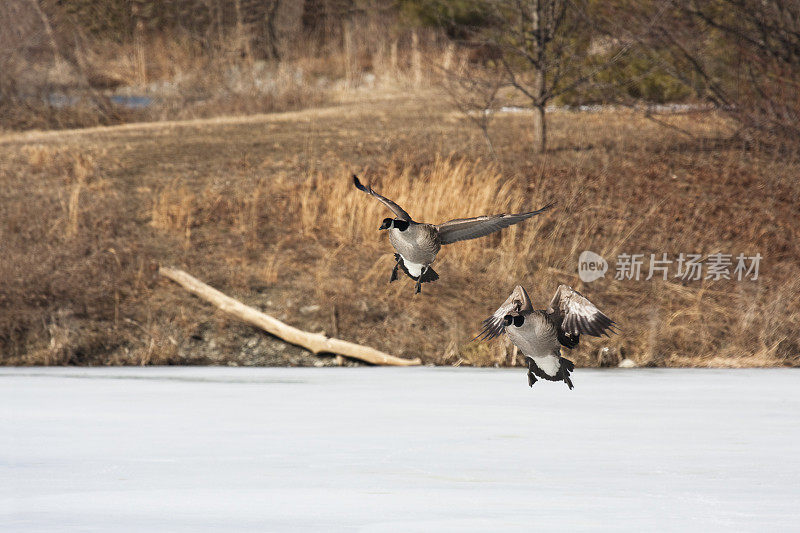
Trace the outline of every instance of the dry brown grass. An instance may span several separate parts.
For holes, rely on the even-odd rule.
[[[796,312],[800,287],[794,280],[774,291],[764,291],[763,285],[751,282],[712,282],[680,283],[673,280],[625,283],[606,280],[586,286],[573,275],[578,254],[588,248],[610,259],[622,252],[707,250],[709,245],[723,250],[732,245],[745,246],[742,250],[751,250],[751,244],[735,240],[724,246],[697,232],[660,236],[652,225],[664,222],[665,213],[679,211],[665,199],[653,199],[649,208],[632,221],[629,217],[613,218],[602,212],[601,198],[585,204],[585,191],[590,181],[576,176],[570,185],[545,188],[544,182],[528,183],[519,177],[505,177],[493,163],[438,157],[429,165],[414,169],[401,161],[394,160],[374,175],[373,186],[411,211],[416,220],[439,222],[455,217],[497,212],[512,212],[539,207],[552,200],[560,201],[558,210],[485,239],[456,244],[443,250],[436,264],[452,278],[471,279],[509,289],[517,282],[523,283],[538,294],[539,305],[544,305],[558,282],[565,282],[584,290],[597,302],[617,303],[610,313],[622,318],[624,337],[600,343],[643,364],[717,364],[721,357],[727,366],[783,364],[797,354],[800,313]],[[355,193],[348,179],[331,180],[316,172],[294,190],[300,227],[305,238],[311,238],[322,228],[331,232],[337,245],[357,248],[376,240],[375,223],[388,215],[383,205]],[[496,349],[462,342],[469,332],[461,330],[462,340],[445,360],[473,364],[507,364],[507,345]],[[379,261],[362,276],[361,281],[378,284],[385,279],[391,261]],[[483,295],[495,306],[502,300],[504,292],[479,290],[469,283],[472,296]],[[600,363],[601,356],[584,352],[582,364]],[[392,293],[402,299],[408,295],[406,286]],[[648,241],[666,248],[643,247]],[[336,174],[346,176],[346,167]],[[489,303],[484,315],[493,310]]]
[[[800,289],[798,271],[799,164],[715,140],[727,134],[726,123],[712,116],[672,118],[696,137],[692,140],[626,112],[552,115],[553,150],[539,157],[525,152],[528,116],[499,116],[492,127],[499,159],[493,163],[479,134],[430,95],[425,100],[391,99],[315,112],[0,138],[4,177],[0,234],[3,238],[0,338],[5,363],[80,364],[159,364],[170,363],[309,364],[315,360],[271,346],[267,355],[253,355],[249,343],[266,341],[154,277],[154,264],[177,264],[215,286],[302,328],[332,333],[400,355],[418,355],[431,364],[511,365],[513,355],[507,343],[468,343],[484,319],[519,282],[542,307],[560,282],[580,289],[621,325],[621,334],[606,340],[589,339],[568,355],[581,365],[613,364],[622,353],[641,364],[663,366],[777,366],[800,364]],[[383,194],[398,201],[418,220],[437,222],[457,217],[536,208],[555,198],[557,209],[486,239],[445,246],[435,266],[442,278],[415,297],[409,279],[387,284],[393,262],[386,236],[376,228],[389,211],[351,186],[354,171]],[[585,285],[576,276],[577,255],[586,248],[613,260],[617,253],[760,252],[764,257],[759,282],[615,281],[610,277]]]
[[[410,44],[412,32],[395,35],[369,33],[362,29],[345,44],[318,48],[298,34],[291,49],[280,61],[258,60],[243,53],[237,35],[226,33],[200,41],[178,31],[170,35],[153,33],[140,43],[83,36],[80,46],[59,53],[33,54],[21,43],[0,53],[0,64],[8,74],[6,83],[0,83],[0,131],[63,129],[140,122],[175,120],[288,111],[341,102],[355,93],[430,85],[440,74],[432,65],[452,62],[453,48],[444,46],[435,33],[423,32],[415,45]],[[151,103],[144,107],[130,107],[114,103],[112,97],[151,97]],[[65,42],[75,43],[71,35]]]
[[[453,218],[494,212],[522,212],[539,208],[552,201],[541,188],[533,190],[503,176],[497,165],[478,159],[474,161],[438,156],[431,164],[416,170],[399,160],[390,161],[386,168],[372,174],[372,187],[406,207],[417,220],[439,223]],[[341,243],[350,246],[359,246],[376,238],[376,222],[390,215],[382,204],[356,194],[349,179],[332,180],[318,171],[305,179],[295,193],[299,200],[300,227],[304,236],[312,238],[320,226],[330,229]],[[468,241],[445,249],[437,262],[451,264],[461,269],[470,269],[476,262],[488,268],[520,275],[527,272],[526,264],[545,238],[540,231],[546,219],[546,215],[519,226],[514,226],[485,240]],[[557,225],[549,231],[551,238],[563,238],[564,228]],[[347,176],[347,168],[343,168],[336,175]]]

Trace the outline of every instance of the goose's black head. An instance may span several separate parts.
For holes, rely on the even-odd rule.
[[[395,219],[387,218],[382,221],[382,225],[379,227],[379,230],[384,230],[392,228],[398,229],[400,231],[406,230],[409,226],[409,222],[405,220],[399,219]]]

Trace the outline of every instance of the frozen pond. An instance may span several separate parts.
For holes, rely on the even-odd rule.
[[[783,531],[800,529],[800,370],[575,370],[573,392],[562,383],[539,382],[529,390],[524,370],[344,368],[329,369],[245,368],[0,368],[0,531],[327,531],[453,531],[610,530]]]

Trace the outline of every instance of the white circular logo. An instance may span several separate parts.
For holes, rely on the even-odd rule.
[[[578,260],[578,271],[580,279],[584,282],[588,283],[596,280],[604,276],[608,269],[608,264],[603,257],[591,251],[586,250],[581,253]]]

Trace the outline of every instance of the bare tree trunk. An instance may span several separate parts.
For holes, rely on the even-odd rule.
[[[442,70],[446,72],[451,69],[451,64],[453,60],[455,49],[453,43],[449,42],[446,47],[445,50],[442,62]]]
[[[239,55],[248,61],[252,61],[252,57],[250,45],[250,36],[245,34],[241,0],[235,0],[234,7],[235,5],[236,23],[236,50]]]
[[[531,50],[536,59],[533,66],[535,70],[533,87],[534,107],[533,135],[534,151],[538,153],[544,153],[546,149],[546,119],[545,115],[546,95],[545,70],[547,66],[546,50],[549,40],[547,26],[551,23],[553,3],[536,1],[531,10],[531,26],[535,37],[532,43],[533,49]],[[547,17],[547,13],[551,13],[551,17]]]
[[[278,46],[277,16],[279,8],[281,4],[281,0],[272,0],[269,7],[267,10],[266,29],[267,33],[267,43],[270,59],[280,60],[281,56]]]
[[[356,68],[356,54],[354,50],[353,27],[352,21],[348,20],[345,20],[343,26],[343,51],[345,66],[345,83],[348,88],[353,88],[355,84]]]
[[[545,94],[546,89],[545,84],[545,77],[542,69],[538,69],[535,74],[535,77],[533,89],[536,100],[534,104],[533,137],[534,147],[534,151],[538,153],[544,153],[546,149],[546,128],[545,105],[546,105]]]
[[[144,36],[144,20],[141,14],[141,6],[138,0],[131,3],[131,12],[134,23],[133,33],[134,47],[134,53],[135,69],[138,83],[144,86],[147,82]]]
[[[420,87],[422,79],[421,56],[419,45],[419,38],[416,30],[412,32],[412,44],[411,42],[412,49],[411,58],[413,78],[414,87]]]
[[[546,150],[546,125],[545,106],[541,105],[534,106],[533,127],[533,139],[534,151],[537,153],[544,153]]]

